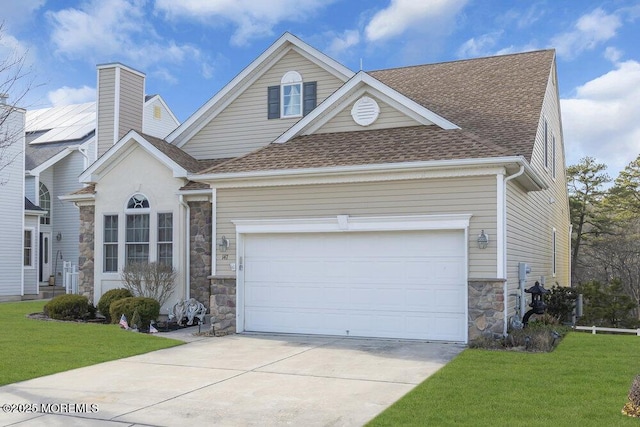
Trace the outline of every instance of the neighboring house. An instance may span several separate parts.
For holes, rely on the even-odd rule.
[[[8,104],[6,94],[0,94],[0,235],[2,239],[0,246],[0,301],[20,300],[23,290],[23,276],[26,269],[32,264],[34,255],[31,249],[33,233],[32,229],[25,228],[24,215],[25,204],[23,175],[24,161],[24,133],[25,111]]]
[[[38,294],[38,283],[48,283],[51,276],[57,285],[62,285],[63,262],[68,261],[77,266],[79,255],[78,249],[79,233],[79,211],[73,204],[61,202],[60,197],[83,188],[77,177],[100,155],[96,141],[96,102],[79,104],[26,111],[26,141],[24,171],[24,196],[36,206],[44,210],[35,228],[32,218],[24,218],[32,226],[34,258],[30,270],[25,273],[25,286],[23,295]],[[102,124],[106,130],[111,126],[112,144],[120,135],[112,129],[120,126],[121,115],[127,117],[131,115],[122,99],[131,95],[128,88],[119,84],[121,75],[126,76],[131,75],[140,81],[140,90],[134,94],[142,105],[139,114],[144,115],[143,128],[148,134],[163,138],[180,124],[159,95],[144,96],[144,74],[120,64],[98,65],[99,72],[108,73],[112,78],[112,84],[101,87],[102,97],[110,99],[109,122]]]
[[[142,133],[139,121],[113,147],[111,135],[107,136],[104,155],[79,176],[88,187],[69,196],[81,210],[81,291],[95,302],[106,290],[121,286],[119,273],[126,262],[157,261],[173,264],[179,274],[178,287],[169,305],[181,298],[194,297],[209,306],[216,331],[255,331],[426,339],[464,342],[483,333],[503,334],[525,301],[515,298],[536,281],[569,285],[569,213],[554,50],[550,50],[367,72],[354,73],[287,32],[163,141]],[[530,266],[532,272],[521,286],[517,272],[522,261]]]

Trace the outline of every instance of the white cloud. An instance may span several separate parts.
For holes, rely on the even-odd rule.
[[[349,49],[359,44],[360,42],[360,34],[358,30],[346,30],[341,34],[331,34],[332,39],[327,48],[327,52],[330,56],[334,57],[338,57],[345,53]]]
[[[22,0],[18,1],[2,1],[2,15],[1,20],[6,27],[13,29],[19,27],[24,23],[34,18],[34,13],[45,4],[46,0]]]
[[[468,0],[433,0],[429,1],[419,0],[391,0],[390,6],[376,13],[365,28],[365,36],[368,41],[377,41],[391,38],[401,35],[410,29],[437,32],[450,30],[452,26],[452,21]]]
[[[85,85],[79,88],[73,88],[65,86],[55,90],[48,92],[47,97],[53,107],[90,102],[95,101],[96,93],[96,89]]]
[[[205,22],[211,25],[219,24],[221,19],[236,26],[236,30],[232,36],[231,43],[235,45],[244,45],[254,38],[273,35],[273,28],[282,21],[298,22],[308,20],[315,12],[331,3],[335,0],[273,0],[266,1],[246,0],[157,0],[155,5],[156,9],[164,13],[169,19],[182,18],[193,19]]]
[[[482,35],[476,38],[475,37],[468,40],[462,44],[457,53],[459,57],[463,58],[483,56],[487,56],[496,44],[503,32],[499,31]]]
[[[53,28],[51,37],[57,53],[73,59],[82,59],[92,63],[103,62],[106,57],[110,60],[121,59],[133,62],[135,66],[144,67],[160,62],[180,63],[187,58],[199,58],[200,52],[194,46],[167,41],[162,39],[145,15],[146,0],[93,0],[82,4],[81,9],[69,8],[47,14]]]
[[[561,100],[565,145],[567,153],[567,164],[574,164],[585,155],[591,156],[608,165],[610,174],[614,177],[630,162],[636,158],[640,152],[640,102],[640,61],[626,61],[616,65],[615,69],[579,87],[574,97]]]
[[[607,47],[605,50],[604,57],[608,60],[614,63],[619,62],[623,55],[623,52],[618,49],[614,47]]]
[[[571,59],[575,57],[586,50],[590,50],[614,37],[617,31],[622,25],[620,17],[615,14],[607,14],[604,10],[597,8],[590,13],[580,17],[572,30],[555,36],[551,41],[551,45],[556,48],[558,56]]]

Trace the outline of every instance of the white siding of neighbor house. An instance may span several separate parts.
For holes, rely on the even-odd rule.
[[[217,189],[216,194],[216,209],[217,238],[223,235],[231,240],[230,249],[223,254],[216,253],[217,275],[235,275],[229,264],[235,262],[236,245],[234,220],[289,218],[325,218],[339,215],[368,216],[443,214],[472,214],[469,231],[469,278],[495,278],[497,269],[495,243],[484,250],[478,250],[475,240],[482,229],[494,237],[496,232],[496,175],[475,177],[340,184],[328,184],[255,188]],[[228,256],[228,260],[222,260],[223,255]]]
[[[10,144],[2,154],[3,166],[10,158],[11,160],[0,172],[0,224],[0,234],[2,238],[0,246],[0,301],[20,299],[22,293],[23,275],[23,244],[24,204],[24,135],[25,115],[23,110],[16,110],[6,113],[4,109],[12,107],[1,106],[0,114],[9,114],[0,128],[1,133],[14,139],[14,143]]]
[[[166,314],[169,304],[173,305],[177,299],[185,298],[184,285],[184,241],[186,234],[184,227],[184,212],[178,202],[177,190],[185,184],[182,180],[174,178],[171,171],[137,145],[121,156],[111,170],[101,178],[96,187],[95,212],[94,302],[97,302],[103,293],[114,288],[122,287],[119,273],[103,273],[103,231],[104,215],[118,215],[119,229],[119,253],[118,268],[123,269],[125,258],[125,235],[126,227],[125,208],[130,197],[138,193],[145,195],[150,202],[150,261],[156,261],[157,213],[173,212],[174,222],[173,247],[174,253],[173,264],[178,272],[175,291],[167,305],[162,309]]]
[[[163,139],[172,131],[176,128],[179,124],[161,101],[156,97],[145,103],[144,107],[143,126],[143,133],[159,138]],[[159,109],[159,116],[158,118],[154,112],[156,108]]]
[[[548,85],[531,162],[532,167],[542,176],[549,186],[547,190],[526,193],[512,181],[507,186],[507,271],[509,294],[515,293],[518,286],[518,262],[527,262],[531,268],[527,287],[532,286],[541,276],[545,277],[547,290],[557,283],[562,286],[570,286],[570,263],[569,208],[567,195],[563,141],[560,127],[559,104],[555,77],[552,72]],[[544,119],[547,119],[549,136],[549,168],[544,167]],[[556,178],[552,174],[552,143],[551,134],[556,136]],[[554,278],[552,269],[553,253],[553,228],[556,228],[556,274]],[[512,315],[516,300],[511,296],[508,303],[509,315]]]
[[[39,217],[36,215],[25,215],[25,229],[28,229],[32,231],[32,246],[33,250],[32,257],[32,266],[24,266],[24,295],[34,295],[39,293],[39,284],[37,272],[38,272],[38,259],[39,255],[38,246],[38,229]]]
[[[268,70],[217,116],[181,148],[197,159],[223,158],[239,156],[259,148],[271,142],[298,121],[300,117],[283,119],[267,119],[267,91],[269,86],[280,85],[282,76],[289,71],[297,71],[302,77],[304,82],[317,81],[317,106],[342,85],[342,81],[302,56],[293,49],[285,55],[282,59]]]
[[[355,123],[351,114],[351,110],[355,102],[350,104],[325,124],[313,133],[351,132],[356,131],[383,129],[390,128],[412,126],[420,125],[421,124],[384,102],[369,93],[362,96],[368,96],[376,101],[380,110],[377,120],[373,123],[367,126],[361,126]]]
[[[79,189],[78,176],[84,169],[84,157],[78,151],[74,151],[53,166],[53,176],[54,190],[52,196],[52,211],[55,218],[52,222],[52,254],[54,262],[52,266],[56,279],[56,284],[62,285],[63,261],[69,261],[76,265],[78,264],[79,250],[79,210],[74,204],[60,200],[59,196],[67,195]],[[61,240],[56,239],[60,232]]]

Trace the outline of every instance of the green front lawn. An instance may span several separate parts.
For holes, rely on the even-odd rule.
[[[118,325],[91,324],[34,320],[27,318],[26,314],[42,311],[45,301],[30,301],[28,302],[0,303],[0,385],[6,384],[117,359],[182,344],[181,341],[121,330]]]
[[[573,332],[568,335],[553,353],[525,353],[468,349],[373,420],[369,426],[433,426],[454,425],[499,426],[640,426],[640,419],[630,418],[620,413],[633,379],[640,371],[640,337],[625,335],[595,335]]]

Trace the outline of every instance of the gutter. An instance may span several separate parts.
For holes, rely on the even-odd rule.
[[[502,191],[503,195],[503,208],[501,212],[502,218],[502,234],[504,239],[503,244],[503,253],[502,272],[499,272],[501,276],[505,279],[503,283],[503,336],[507,336],[508,322],[508,309],[507,305],[508,301],[508,291],[507,268],[506,266],[507,262],[507,204],[506,200],[507,190],[507,183],[512,180],[524,174],[525,170],[525,165],[521,165],[519,171],[511,175],[504,178]],[[525,301],[523,295],[520,300],[521,304]]]
[[[190,208],[188,204],[184,201],[184,196],[180,194],[179,197],[179,204],[185,208],[185,256],[184,254],[185,260],[185,299],[190,298]]]

